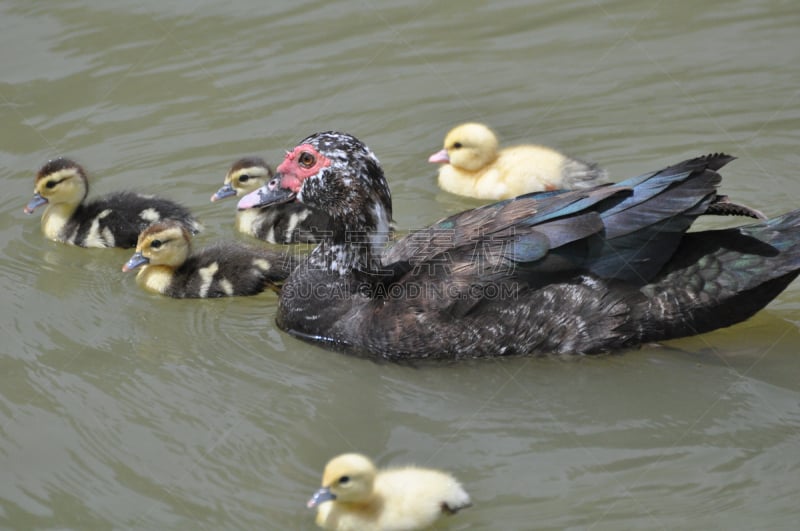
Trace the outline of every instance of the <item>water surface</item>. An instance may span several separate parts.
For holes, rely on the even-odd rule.
[[[439,192],[427,161],[451,126],[470,119],[494,126],[506,143],[534,141],[601,163],[620,179],[706,152],[727,151],[740,157],[724,171],[724,192],[772,215],[799,207],[800,127],[800,17],[792,2],[574,2],[501,0],[493,2],[296,2],[273,5],[247,0],[225,3],[183,0],[141,1],[134,7],[97,1],[48,4],[9,0],[0,5],[0,180],[0,288],[3,293],[0,374],[0,527],[15,529],[313,529],[313,516],[304,506],[328,458],[342,451],[361,450],[383,464],[411,462],[450,469],[464,482],[476,505],[448,522],[447,529],[797,529],[800,513],[800,287],[797,281],[755,319],[729,329],[612,356],[576,359],[521,359],[418,368],[374,364],[307,345],[276,330],[274,294],[222,301],[174,301],[144,293],[121,270],[127,251],[76,249],[42,239],[37,218],[22,215],[38,165],[57,154],[75,157],[92,172],[93,194],[128,188],[174,197],[193,209],[207,227],[197,243],[234,238],[234,203],[208,203],[230,163],[241,155],[260,154],[276,164],[284,151],[312,132],[335,128],[356,134],[378,153],[392,186],[396,221],[406,230],[480,203]]]

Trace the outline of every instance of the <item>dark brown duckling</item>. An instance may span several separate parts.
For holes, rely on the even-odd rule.
[[[207,298],[256,295],[268,288],[275,289],[288,276],[294,263],[292,255],[232,242],[224,242],[215,244],[195,253],[191,251],[191,235],[182,224],[173,220],[165,220],[151,225],[140,234],[134,254],[122,268],[124,273],[138,268],[137,283],[146,290],[176,298]]]
[[[52,240],[82,247],[108,247],[131,248],[135,246],[140,232],[153,222],[165,219],[176,219],[192,232],[197,232],[202,228],[186,208],[170,200],[127,191],[111,193],[90,201],[86,200],[89,190],[88,178],[84,168],[71,159],[59,158],[50,161],[41,168],[36,176],[34,196],[23,211],[30,215],[38,206],[47,205],[41,220],[42,230],[46,237]]]
[[[293,202],[269,207],[238,210],[236,216],[236,228],[241,232],[271,243],[313,243],[321,241],[321,232],[325,231],[330,221],[328,216],[297,202]],[[261,157],[247,157],[238,160],[232,165],[225,177],[223,186],[210,198],[212,202],[234,196],[242,196],[266,184],[273,175],[272,169]]]

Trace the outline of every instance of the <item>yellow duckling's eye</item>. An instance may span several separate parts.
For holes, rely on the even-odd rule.
[[[244,175],[239,176],[239,182],[243,182],[241,183],[247,182],[250,178],[251,177],[247,174],[242,174]]]
[[[346,475],[339,478],[338,482],[343,485],[348,483],[350,481],[350,477]]]
[[[455,149],[459,149],[459,148],[463,147],[462,143],[458,142],[457,142],[453,144],[453,148]]]
[[[157,249],[161,247],[163,243],[161,240],[156,239],[151,242],[150,245],[151,248]]]
[[[300,154],[298,159],[298,163],[305,168],[310,168],[314,165],[316,161],[315,157],[310,152],[305,151]]]

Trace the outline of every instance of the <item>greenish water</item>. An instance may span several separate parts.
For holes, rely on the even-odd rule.
[[[328,458],[341,451],[360,450],[383,464],[411,462],[449,469],[462,480],[476,505],[447,522],[446,529],[797,529],[800,516],[800,283],[796,282],[762,313],[737,327],[618,355],[588,359],[522,359],[420,369],[373,364],[307,345],[275,329],[276,296],[214,301],[174,301],[144,293],[120,270],[128,251],[75,249],[43,239],[37,219],[23,215],[37,167],[56,154],[74,156],[92,172],[93,194],[129,188],[172,197],[192,208],[207,228],[196,244],[234,237],[234,203],[208,203],[230,163],[241,155],[260,154],[275,165],[284,151],[311,132],[335,128],[353,133],[369,144],[382,160],[393,190],[396,221],[404,230],[478,204],[436,190],[435,168],[425,162],[453,124],[478,119],[495,127],[507,143],[534,141],[601,163],[616,179],[638,174],[705,152],[725,150],[741,157],[724,170],[724,192],[772,215],[799,207],[800,63],[799,11],[791,2],[555,2],[296,2],[279,4],[170,0],[137,2],[135,7],[101,1],[46,3],[7,0],[0,5],[0,180],[0,288],[3,292],[0,361],[0,527],[11,529],[313,529],[313,515],[304,508]]]

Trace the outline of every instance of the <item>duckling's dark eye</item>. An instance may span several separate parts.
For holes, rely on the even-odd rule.
[[[157,240],[153,240],[150,245],[152,249],[153,248],[157,248],[156,249],[161,247],[163,242],[161,240],[155,239]]]
[[[55,187],[58,183],[60,181],[48,181],[45,186],[47,187],[45,188],[51,189]]]
[[[453,144],[453,148],[458,149],[464,146],[461,144],[463,143],[457,142]]]
[[[244,174],[239,177],[239,181],[242,182],[247,182],[250,178],[251,177],[247,174]]]
[[[345,475],[339,478],[339,484],[346,484],[350,481],[350,477]]]
[[[314,165],[316,161],[315,156],[308,152],[304,152],[300,154],[298,159],[298,163],[305,168],[310,168]]]

